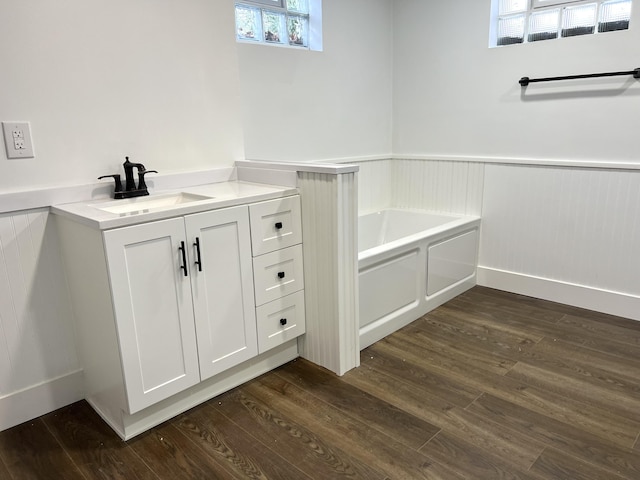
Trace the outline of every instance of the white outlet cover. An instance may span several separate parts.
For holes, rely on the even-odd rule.
[[[6,151],[8,159],[34,158],[34,153],[30,130],[30,126],[29,122],[17,122],[2,122],[3,132]]]

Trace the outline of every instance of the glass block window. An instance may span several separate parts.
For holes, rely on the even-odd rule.
[[[631,15],[632,0],[493,0],[492,6],[494,14],[490,46],[500,46],[560,38],[609,32],[628,29]]]
[[[561,36],[566,37],[580,35],[591,34],[595,32],[595,28],[598,4],[588,4],[568,7],[564,9]]]
[[[631,0],[612,0],[603,2],[600,9],[600,13],[598,23],[598,32],[606,32],[618,30],[624,30],[629,28],[629,22],[631,14]]]
[[[262,25],[260,9],[243,5],[236,5],[235,13],[237,34],[237,39],[250,40],[259,40],[262,36]]]
[[[499,8],[499,12],[500,16],[523,12],[528,9],[528,0],[500,0]]]
[[[558,38],[558,26],[560,13],[560,9],[556,8],[551,9],[546,9],[532,13],[529,18],[528,42]]]
[[[524,39],[525,23],[525,14],[513,15],[499,19],[498,26],[498,45],[507,45],[519,43],[523,43]]]
[[[290,45],[289,46],[308,48],[309,44],[309,0],[248,0],[235,3],[236,36],[237,40],[268,44]]]

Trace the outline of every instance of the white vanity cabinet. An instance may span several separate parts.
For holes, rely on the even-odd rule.
[[[240,206],[111,230],[104,232],[104,241],[115,316],[122,358],[122,365],[130,413],[136,412],[255,356],[257,352],[249,223],[247,206]]]
[[[85,377],[85,398],[122,438],[127,439],[173,416],[298,356],[296,338],[305,332],[300,207],[299,196],[291,195],[260,202],[238,204],[145,222],[140,216],[127,225],[104,229],[71,214],[61,206],[54,209],[77,327],[76,332]],[[256,266],[272,267],[268,283],[264,274],[254,275]],[[268,298],[255,294],[255,286],[272,291]]]

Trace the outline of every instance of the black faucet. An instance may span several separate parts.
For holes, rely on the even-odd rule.
[[[142,164],[137,164],[130,162],[129,157],[127,156],[123,165],[125,173],[125,192],[135,191],[137,188],[134,179],[133,172],[133,168]]]
[[[112,177],[115,181],[114,199],[132,198],[133,197],[149,195],[148,189],[144,177],[148,173],[159,173],[154,170],[147,170],[143,164],[130,162],[129,157],[125,157],[125,161],[123,165],[125,173],[125,188],[123,189],[119,174],[108,175],[99,177],[98,179],[108,178]],[[136,167],[138,171],[138,185],[135,183],[133,171]]]

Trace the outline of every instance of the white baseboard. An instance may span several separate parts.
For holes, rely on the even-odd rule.
[[[65,375],[13,393],[0,397],[0,431],[4,430],[80,400],[84,398],[83,379],[82,369]]]
[[[578,307],[640,321],[640,296],[633,295],[555,280],[549,279],[513,272],[479,266],[477,270],[477,281],[479,285]]]

